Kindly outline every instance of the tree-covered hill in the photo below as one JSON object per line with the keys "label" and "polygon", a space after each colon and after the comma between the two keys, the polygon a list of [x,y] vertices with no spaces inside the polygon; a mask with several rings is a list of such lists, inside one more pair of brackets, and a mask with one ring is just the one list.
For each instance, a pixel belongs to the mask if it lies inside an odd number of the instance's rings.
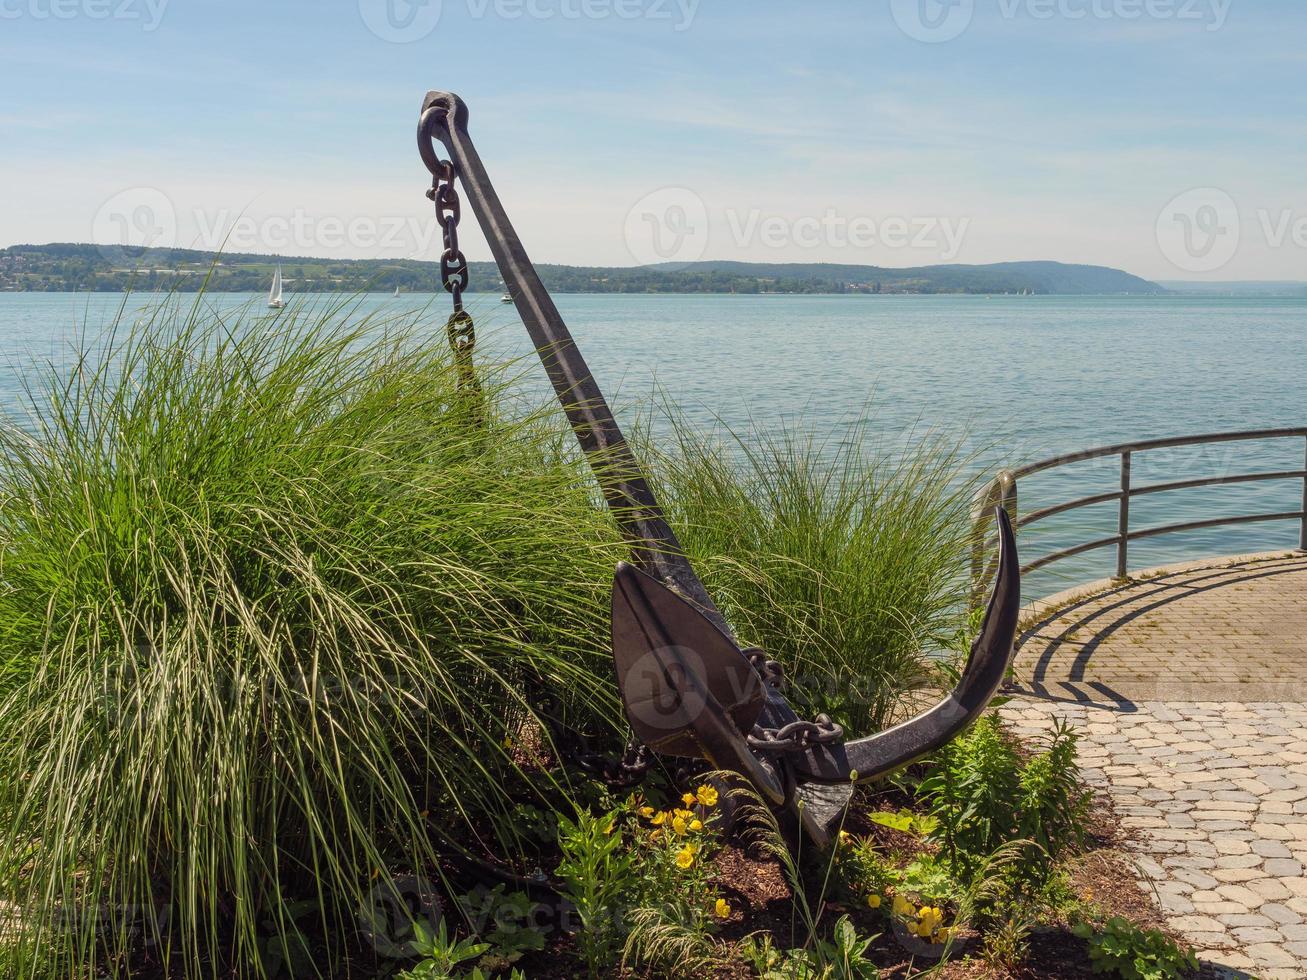
{"label": "tree-covered hill", "polygon": [[[1159,285],[1114,269],[1052,262],[1015,262],[990,265],[945,265],[898,269],[854,265],[700,262],[687,264],[638,267],[582,267],[542,264],[538,269],[548,288],[562,292],[611,293],[916,293],[1153,294],[1165,292]],[[336,260],[175,249],[126,249],[85,244],[16,245],[0,251],[0,291],[111,291],[198,290],[206,281],[211,291],[257,292],[268,288],[276,262],[280,261],[288,291],[382,291],[429,292],[439,288],[436,263],[412,260]],[[471,291],[503,292],[504,284],[492,262],[471,263]]]}

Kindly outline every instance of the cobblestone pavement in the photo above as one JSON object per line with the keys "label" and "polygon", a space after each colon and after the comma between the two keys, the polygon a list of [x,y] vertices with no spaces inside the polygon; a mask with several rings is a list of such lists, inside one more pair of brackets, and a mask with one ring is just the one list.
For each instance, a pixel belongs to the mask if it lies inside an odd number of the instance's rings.
{"label": "cobblestone pavement", "polygon": [[1060,717],[1080,729],[1082,763],[1088,780],[1110,794],[1129,832],[1138,867],[1154,888],[1172,926],[1200,950],[1204,961],[1269,980],[1307,980],[1307,659],[1307,556],[1278,556],[1167,572],[1067,604],[1065,596],[1035,608],[1015,662],[1027,692],[1002,709],[1013,729],[1026,735],[1045,731]]}
{"label": "cobblestone pavement", "polygon": [[1026,618],[1015,664],[1019,680],[1039,693],[1092,700],[1226,700],[1290,701],[1307,699],[1307,555],[1293,554],[1273,557],[1260,556],[1162,572],[1080,598],[1065,594],[1037,604]]}

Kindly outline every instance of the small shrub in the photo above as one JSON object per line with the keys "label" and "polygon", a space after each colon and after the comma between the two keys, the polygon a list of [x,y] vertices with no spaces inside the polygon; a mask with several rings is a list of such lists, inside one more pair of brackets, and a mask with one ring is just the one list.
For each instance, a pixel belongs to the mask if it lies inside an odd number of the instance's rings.
{"label": "small shrub", "polygon": [[619,960],[657,967],[661,975],[680,976],[703,970],[714,956],[710,940],[719,922],[732,916],[731,907],[711,886],[712,864],[718,845],[714,829],[718,800],[716,788],[701,784],[695,793],[686,793],[674,808],[636,807],[632,801],[596,816],[583,812],[574,820],[559,817],[559,844],[563,859],[556,872],[564,886],[564,897],[574,906],[580,925],[575,938],[591,975],[601,975]]}
{"label": "small shrub", "polygon": [[1111,973],[1127,980],[1179,980],[1196,972],[1200,966],[1193,953],[1181,947],[1166,935],[1156,930],[1144,929],[1120,917],[1113,917],[1097,928],[1089,923],[1078,924],[1074,929],[1075,934],[1088,942],[1092,970],[1096,973]]}
{"label": "small shrub", "polygon": [[621,810],[596,815],[581,811],[574,821],[560,816],[558,843],[563,858],[556,871],[563,884],[563,896],[574,909],[580,924],[576,937],[578,948],[592,976],[600,976],[604,968],[613,962],[624,935],[621,919],[625,911],[624,902],[630,895],[636,856],[626,846],[619,828],[624,815]]}
{"label": "small shrub", "polygon": [[456,976],[455,970],[477,959],[490,948],[489,944],[470,938],[457,939],[450,936],[446,922],[442,919],[435,929],[423,922],[415,922],[413,926],[415,936],[412,942],[413,950],[421,960],[415,967],[401,975],[401,980],[448,980]]}
{"label": "small shrub", "polygon": [[829,939],[817,939],[811,946],[782,952],[774,947],[769,936],[749,936],[740,946],[740,953],[762,980],[879,980],[880,971],[866,955],[874,937],[861,936],[847,915],[835,922]]}
{"label": "small shrub", "polygon": [[933,759],[916,791],[940,823],[936,833],[954,873],[967,880],[974,876],[984,860],[1006,845],[1020,841],[1027,842],[1026,860],[1018,867],[1032,887],[1038,887],[1060,855],[1082,843],[1089,795],[1078,782],[1074,731],[1059,724],[1048,739],[1047,749],[1024,763],[1003,731],[996,713],[983,717],[969,733],[946,747]]}

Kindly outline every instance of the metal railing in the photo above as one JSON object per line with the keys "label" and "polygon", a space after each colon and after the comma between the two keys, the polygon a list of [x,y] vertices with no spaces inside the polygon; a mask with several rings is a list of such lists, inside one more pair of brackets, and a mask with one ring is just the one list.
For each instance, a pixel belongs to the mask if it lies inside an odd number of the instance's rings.
{"label": "metal railing", "polygon": [[[994,570],[985,560],[992,549],[990,532],[993,507],[1004,506],[1019,531],[1053,516],[1077,509],[1114,501],[1118,502],[1117,533],[1109,537],[1092,540],[1045,555],[1023,566],[1023,575],[1091,550],[1116,546],[1116,578],[1127,578],[1130,542],[1174,533],[1230,525],[1296,520],[1300,522],[1299,550],[1307,551],[1307,451],[1305,447],[1303,469],[1200,478],[1140,486],[1132,484],[1132,463],[1134,455],[1151,450],[1212,444],[1296,438],[1307,439],[1307,427],[1294,428],[1257,430],[1159,439],[1118,444],[1067,454],[1001,472],[978,495],[974,514],[975,524],[972,554],[973,597],[981,595]],[[1130,506],[1132,499],[1146,495],[1201,487],[1295,479],[1303,482],[1302,508],[1296,511],[1220,517],[1135,530],[1130,526]],[[1120,489],[1051,505],[1021,516],[1018,507],[1018,482],[1027,477],[1078,462],[1114,456],[1120,457]]]}

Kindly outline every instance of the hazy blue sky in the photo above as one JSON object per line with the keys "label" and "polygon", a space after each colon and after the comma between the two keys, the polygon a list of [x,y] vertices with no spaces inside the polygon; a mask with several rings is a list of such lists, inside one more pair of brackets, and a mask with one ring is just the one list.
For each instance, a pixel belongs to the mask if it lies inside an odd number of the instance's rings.
{"label": "hazy blue sky", "polygon": [[[1151,278],[1307,278],[1307,4],[1300,0],[717,0],[303,0],[0,0],[0,244],[115,238],[293,254],[435,257],[425,175],[413,144],[417,107],[426,88],[453,88],[471,104],[473,134],[532,255],[539,261],[625,265],[654,258],[728,258],[907,265],[1043,258],[1114,265]],[[469,235],[470,258],[488,256],[480,239]]]}

